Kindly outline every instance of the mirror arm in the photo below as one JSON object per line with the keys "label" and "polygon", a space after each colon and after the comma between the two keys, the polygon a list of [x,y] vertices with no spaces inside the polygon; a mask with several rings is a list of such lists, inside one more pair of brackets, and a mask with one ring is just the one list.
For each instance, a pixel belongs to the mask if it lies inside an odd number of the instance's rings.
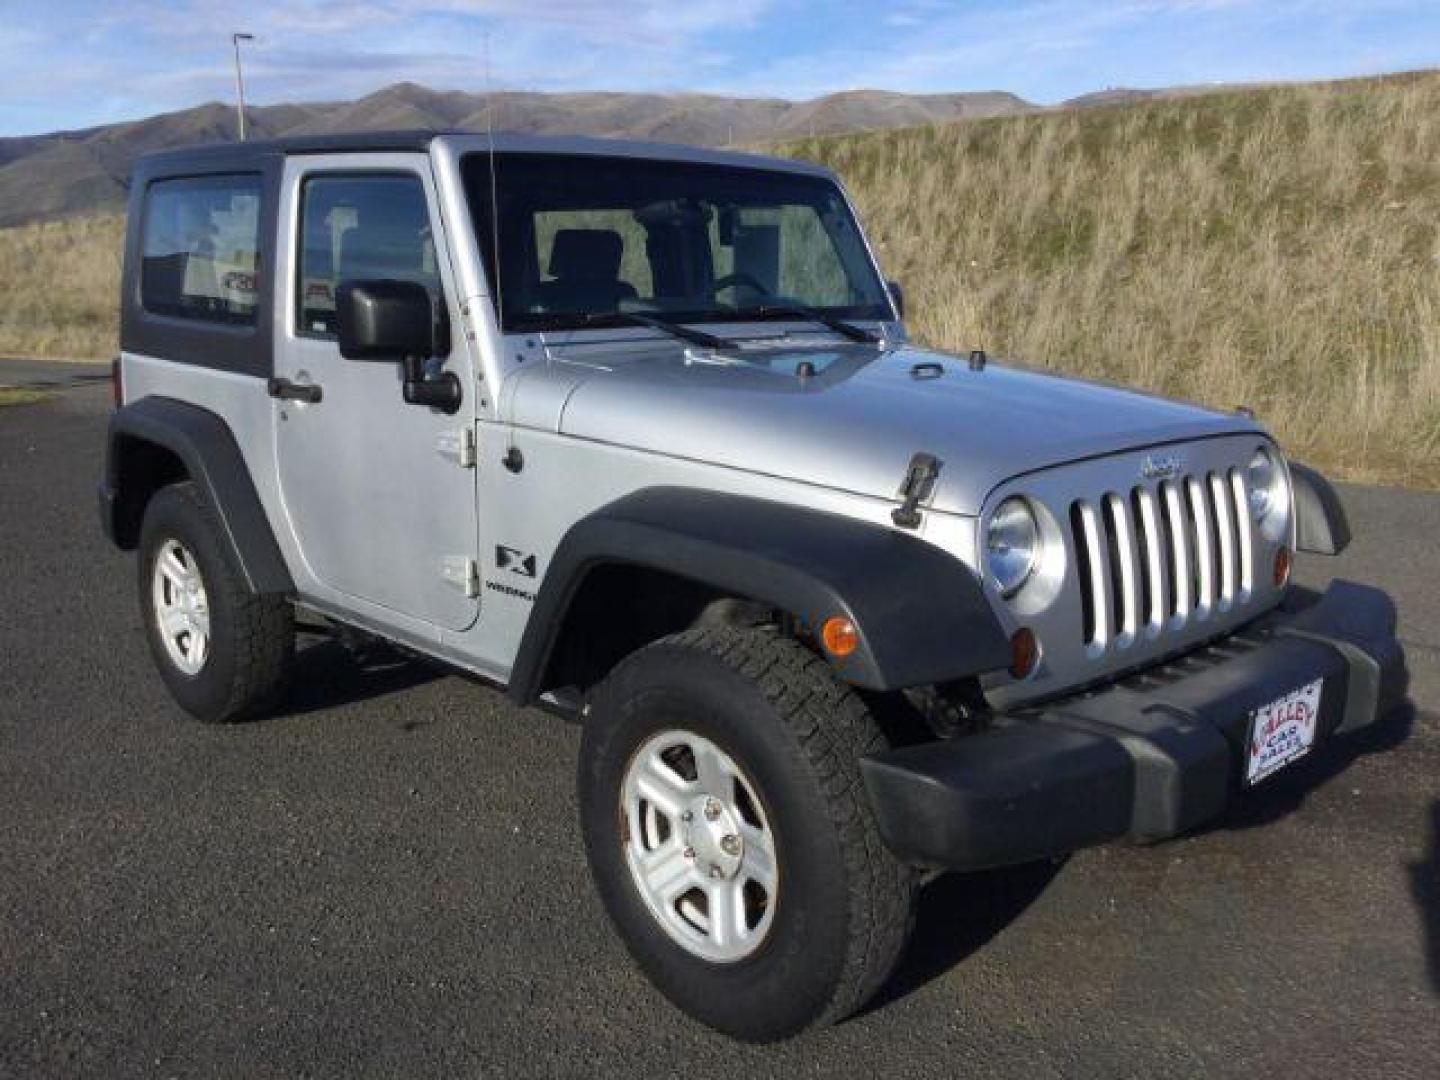
{"label": "mirror arm", "polygon": [[454,414],[460,407],[463,395],[460,380],[454,373],[446,371],[427,378],[425,372],[425,359],[418,355],[407,355],[402,358],[403,378],[403,398],[407,403],[435,408],[447,414]]}

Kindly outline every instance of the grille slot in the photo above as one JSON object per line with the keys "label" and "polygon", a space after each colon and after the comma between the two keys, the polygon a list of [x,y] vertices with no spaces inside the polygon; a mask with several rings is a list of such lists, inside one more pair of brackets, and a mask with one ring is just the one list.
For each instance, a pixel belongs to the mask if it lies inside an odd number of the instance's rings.
{"label": "grille slot", "polygon": [[1073,501],[1069,515],[1081,599],[1084,644],[1092,657],[1127,648],[1140,638],[1156,638],[1248,601],[1254,586],[1254,539],[1248,511],[1248,497],[1243,470],[1231,469],[1196,474]]}

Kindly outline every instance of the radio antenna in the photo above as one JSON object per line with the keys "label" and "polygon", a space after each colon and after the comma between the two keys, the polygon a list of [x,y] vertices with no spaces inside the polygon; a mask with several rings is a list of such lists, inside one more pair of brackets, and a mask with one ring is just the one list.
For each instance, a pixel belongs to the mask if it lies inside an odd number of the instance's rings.
{"label": "radio antenna", "polygon": [[484,88],[486,103],[486,127],[488,147],[490,190],[491,255],[496,306],[497,323],[503,332],[504,314],[499,251],[498,189],[494,129],[494,99],[491,76],[490,32],[487,27],[484,36]]}

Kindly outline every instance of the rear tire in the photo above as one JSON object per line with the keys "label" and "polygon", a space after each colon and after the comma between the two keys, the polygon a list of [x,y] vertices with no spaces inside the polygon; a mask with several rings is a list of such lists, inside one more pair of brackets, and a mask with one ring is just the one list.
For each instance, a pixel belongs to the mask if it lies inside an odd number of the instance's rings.
{"label": "rear tire", "polygon": [[254,593],[248,588],[220,522],[194,483],[186,482],[160,489],[147,505],[139,537],[138,590],[152,656],[172,696],[189,714],[205,722],[234,721],[259,714],[275,700],[294,651],[293,610],[284,596]]}
{"label": "rear tire", "polygon": [[[773,1042],[819,1024],[838,1021],[862,1006],[884,984],[902,951],[911,927],[915,873],[895,859],[880,840],[859,772],[859,760],[887,743],[859,696],[834,678],[827,663],[796,642],[769,629],[698,628],[657,642],[626,658],[596,690],[586,717],[579,771],[580,808],[589,862],[602,900],[626,945],[650,979],[680,1008],[712,1027],[746,1041]],[[729,885],[742,897],[739,930],[716,943],[711,912],[731,910],[712,898]]]}

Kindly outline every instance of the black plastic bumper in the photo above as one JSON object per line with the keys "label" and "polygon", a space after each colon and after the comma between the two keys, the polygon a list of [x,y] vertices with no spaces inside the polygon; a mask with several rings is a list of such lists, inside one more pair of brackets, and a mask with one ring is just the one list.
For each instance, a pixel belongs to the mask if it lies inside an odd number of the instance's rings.
{"label": "black plastic bumper", "polygon": [[1176,835],[1219,815],[1243,781],[1244,750],[1252,711],[1322,676],[1325,680],[1312,755],[1323,753],[1329,736],[1369,725],[1404,701],[1407,679],[1392,601],[1379,590],[1338,580],[1322,596],[1297,591],[1282,609],[1234,639],[1115,686],[1008,717],[985,734],[897,749],[862,760],[863,774],[883,838],[900,857],[917,864],[957,869],[977,869],[1030,861],[1121,838],[1147,842]]}

